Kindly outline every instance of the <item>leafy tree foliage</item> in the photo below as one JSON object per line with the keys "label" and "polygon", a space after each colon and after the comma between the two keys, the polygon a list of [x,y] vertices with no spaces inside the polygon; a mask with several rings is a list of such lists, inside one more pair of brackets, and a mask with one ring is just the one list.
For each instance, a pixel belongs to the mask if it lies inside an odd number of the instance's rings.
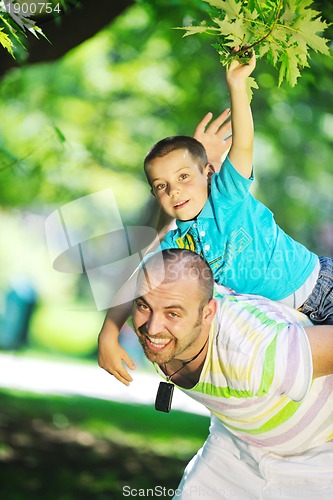
{"label": "leafy tree foliage", "polygon": [[59,15],[62,9],[67,8],[66,1],[57,2],[53,1],[45,2],[27,1],[23,2],[16,0],[2,0],[0,4],[0,43],[10,54],[15,59],[14,51],[19,53],[22,49],[25,50],[25,46],[22,40],[26,37],[28,32],[38,38],[38,35],[46,36],[33,18],[40,17],[46,14]]}
{"label": "leafy tree foliage", "polygon": [[[205,20],[198,26],[191,26],[185,27],[185,36],[201,33],[207,33],[219,38],[213,45],[219,53],[221,64],[228,67],[233,59],[248,61],[254,49],[260,58],[264,58],[275,67],[279,67],[279,87],[285,78],[291,86],[295,85],[300,75],[300,69],[309,66],[308,62],[310,49],[325,55],[329,55],[328,40],[321,36],[328,26],[327,22],[321,19],[319,12],[310,8],[313,0],[288,0],[270,1],[251,0],[247,1],[235,0],[202,0],[211,6],[210,17],[215,25],[208,27]],[[254,78],[249,78],[249,94],[252,98],[251,88],[258,88]],[[232,50],[238,45],[239,49],[235,54]]]}
{"label": "leafy tree foliage", "polygon": [[[12,56],[3,49],[0,61],[0,76],[5,74],[9,69],[24,64],[31,64],[39,62],[56,60],[84,41],[92,37],[107,25],[129,6],[133,4],[135,0],[123,0],[119,2],[111,2],[107,0],[99,0],[97,5],[94,0],[51,0],[47,2],[39,2],[35,0],[0,0],[0,29],[2,26],[5,38],[10,44],[9,48],[12,52]],[[39,36],[41,28],[45,36]],[[31,27],[35,30],[26,29]]]}
{"label": "leafy tree foliage", "polygon": [[[57,61],[33,66],[26,65],[9,72],[1,83],[0,98],[1,121],[0,128],[0,197],[2,206],[7,209],[25,209],[46,213],[66,202],[107,187],[114,189],[125,222],[133,224],[147,220],[155,211],[142,171],[142,159],[152,144],[161,138],[173,134],[192,134],[196,124],[209,109],[216,115],[229,104],[223,69],[219,63],[209,35],[183,38],[174,27],[197,22],[203,17],[202,2],[198,0],[140,0],[101,32]],[[275,68],[263,58],[258,61],[255,76],[260,87],[252,102],[255,125],[255,195],[270,207],[282,228],[317,252],[332,253],[330,217],[332,213],[332,165],[333,119],[332,58],[312,52],[311,67],[305,67],[297,85],[291,88],[283,82],[277,87]],[[314,2],[314,9],[322,13],[322,18],[328,24],[332,18],[332,6],[324,2]],[[332,38],[329,26],[326,36]]]}

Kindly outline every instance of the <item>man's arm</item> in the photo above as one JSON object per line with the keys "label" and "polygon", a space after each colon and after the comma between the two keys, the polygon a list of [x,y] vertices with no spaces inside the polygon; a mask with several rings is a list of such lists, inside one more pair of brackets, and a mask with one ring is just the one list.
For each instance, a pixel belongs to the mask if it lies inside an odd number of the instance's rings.
{"label": "man's arm", "polygon": [[305,327],[305,328],[309,341],[311,347],[313,364],[313,377],[316,378],[326,375],[333,374],[333,325],[315,325],[317,326]]}
{"label": "man's arm", "polygon": [[227,71],[226,76],[227,83],[230,95],[231,107],[232,135],[233,133],[232,145],[229,153],[229,157],[236,170],[245,178],[250,178],[252,174],[253,152],[254,134],[252,114],[247,93],[246,81],[254,69],[256,62],[255,55],[253,55],[248,65],[244,65],[235,60],[231,63],[230,67]]}

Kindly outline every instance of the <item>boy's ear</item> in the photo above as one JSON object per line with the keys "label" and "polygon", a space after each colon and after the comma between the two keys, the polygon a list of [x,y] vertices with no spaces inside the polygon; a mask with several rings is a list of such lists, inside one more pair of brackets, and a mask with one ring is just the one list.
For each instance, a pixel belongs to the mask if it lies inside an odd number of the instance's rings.
{"label": "boy's ear", "polygon": [[150,191],[152,195],[156,198],[156,196],[154,192],[153,188],[151,188]]}
{"label": "boy's ear", "polygon": [[206,164],[204,168],[204,172],[208,180],[210,180],[211,176],[215,173],[215,169],[213,165],[209,163],[207,164]]}

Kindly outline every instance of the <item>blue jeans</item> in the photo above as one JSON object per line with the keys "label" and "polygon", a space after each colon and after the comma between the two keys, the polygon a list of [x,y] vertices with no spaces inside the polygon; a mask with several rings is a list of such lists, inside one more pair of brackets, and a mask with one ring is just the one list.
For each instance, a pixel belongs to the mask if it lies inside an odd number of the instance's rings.
{"label": "blue jeans", "polygon": [[320,273],[316,284],[310,295],[303,305],[300,310],[308,316],[314,324],[326,324],[333,325],[333,258],[325,257],[319,257],[320,263]]}

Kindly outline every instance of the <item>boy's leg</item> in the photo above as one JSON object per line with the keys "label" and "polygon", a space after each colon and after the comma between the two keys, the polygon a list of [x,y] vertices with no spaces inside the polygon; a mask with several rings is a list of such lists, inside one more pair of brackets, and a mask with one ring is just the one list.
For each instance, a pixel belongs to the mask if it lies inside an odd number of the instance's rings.
{"label": "boy's leg", "polygon": [[319,257],[321,266],[319,276],[316,285],[311,294],[303,305],[301,311],[307,315],[314,324],[324,324],[333,325],[333,258],[325,257]]}

